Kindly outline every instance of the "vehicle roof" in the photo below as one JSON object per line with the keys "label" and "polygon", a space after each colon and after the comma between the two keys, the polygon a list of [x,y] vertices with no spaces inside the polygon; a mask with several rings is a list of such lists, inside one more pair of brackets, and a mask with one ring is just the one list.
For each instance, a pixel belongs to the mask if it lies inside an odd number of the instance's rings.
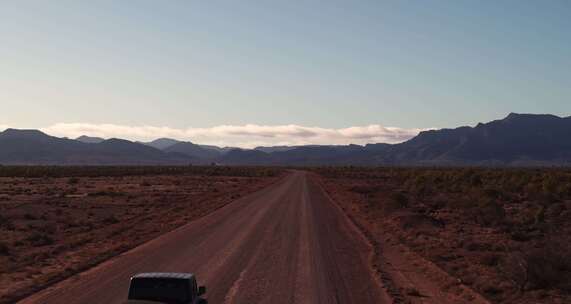
{"label": "vehicle roof", "polygon": [[140,273],[133,276],[132,279],[135,278],[161,278],[180,279],[191,279],[195,277],[195,275],[191,273],[187,273],[165,272],[150,272],[148,273]]}

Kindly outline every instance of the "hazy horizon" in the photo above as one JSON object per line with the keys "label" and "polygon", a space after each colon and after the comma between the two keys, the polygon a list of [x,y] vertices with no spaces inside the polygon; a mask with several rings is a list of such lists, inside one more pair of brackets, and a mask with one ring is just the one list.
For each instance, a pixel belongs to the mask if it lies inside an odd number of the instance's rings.
{"label": "hazy horizon", "polygon": [[[354,144],[363,146],[367,144],[382,143],[396,144],[409,140],[422,131],[440,129],[438,128],[416,129],[406,129],[376,125],[331,129],[316,127],[306,127],[297,125],[265,126],[252,124],[240,126],[225,125],[209,128],[195,128],[179,129],[167,127],[143,126],[125,126],[110,124],[61,123],[37,129],[49,135],[74,139],[82,136],[97,137],[105,139],[116,138],[142,142],[150,142],[154,140],[164,138],[190,142],[206,145],[215,145],[221,147],[236,147],[248,149],[263,146],[290,146],[313,145],[345,145]],[[460,125],[445,127],[449,129],[467,126],[473,127],[477,125]],[[0,132],[13,127],[0,124]],[[537,114],[535,113],[511,113],[507,115],[516,114]],[[554,115],[550,113],[540,113],[543,114]],[[506,117],[499,117],[495,121]],[[15,128],[19,129],[31,129],[29,128]],[[478,122],[487,123],[491,121]]]}
{"label": "hazy horizon", "polygon": [[[167,138],[182,141],[188,141],[199,144],[214,145],[221,147],[229,146],[244,148],[252,148],[260,146],[271,146],[322,145],[342,145],[353,144],[364,145],[370,143],[399,143],[407,140],[417,135],[422,129],[406,129],[386,127],[375,125],[334,129],[329,129],[317,127],[307,127],[295,125],[271,126],[251,125],[236,126],[224,125],[211,128],[196,128],[178,129],[166,127],[142,126],[125,126],[110,124],[103,124],[62,123],[37,129],[49,135],[74,139],[81,136],[98,137],[106,139],[115,138],[146,142],[162,138]],[[0,132],[15,127],[4,125],[0,125]],[[18,129],[31,129],[29,128],[14,128]]]}

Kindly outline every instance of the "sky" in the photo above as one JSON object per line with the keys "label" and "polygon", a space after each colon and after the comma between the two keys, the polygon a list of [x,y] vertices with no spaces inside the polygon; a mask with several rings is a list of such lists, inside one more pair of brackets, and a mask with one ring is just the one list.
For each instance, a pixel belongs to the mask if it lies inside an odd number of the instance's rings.
{"label": "sky", "polygon": [[564,116],[571,115],[571,0],[535,1],[512,0],[482,1],[383,1],[379,0],[337,1],[216,1],[91,1],[71,0],[51,1],[0,1],[0,128],[39,128],[53,135],[73,137],[81,134],[142,140],[167,137],[209,144],[244,146],[290,144],[336,144],[403,141],[426,129],[469,125],[501,118],[510,113],[548,113]]}

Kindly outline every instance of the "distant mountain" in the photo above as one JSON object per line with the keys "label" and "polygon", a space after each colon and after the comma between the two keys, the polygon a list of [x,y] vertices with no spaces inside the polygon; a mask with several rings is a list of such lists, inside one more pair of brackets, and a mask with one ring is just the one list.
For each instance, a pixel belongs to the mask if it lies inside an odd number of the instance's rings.
{"label": "distant mountain", "polygon": [[217,161],[222,164],[241,165],[268,165],[279,164],[273,160],[270,154],[260,151],[255,150],[233,149],[228,152],[220,157]]}
{"label": "distant mountain", "polygon": [[228,147],[221,148],[221,147],[210,145],[200,145],[189,142],[181,141],[173,139],[167,138],[160,138],[150,142],[141,143],[147,145],[166,152],[171,152],[180,153],[185,155],[202,159],[209,160],[218,157],[234,148]]}
{"label": "distant mountain", "polygon": [[8,129],[0,133],[0,164],[53,165],[115,165],[119,164],[130,165],[188,164],[194,160],[189,157],[177,154],[171,154],[140,144],[118,139],[111,139],[98,143],[85,143],[80,141],[50,136],[37,130],[24,130]]}
{"label": "distant mountain", "polygon": [[271,153],[272,158],[278,163],[290,165],[334,165],[350,163],[360,163],[366,154],[363,146],[355,145],[349,145],[345,146],[302,146],[289,150],[275,152]]}
{"label": "distant mountain", "polygon": [[418,136],[406,142],[390,147],[383,157],[384,162],[402,164],[416,163],[437,164],[510,165],[559,164],[571,164],[571,117],[562,118],[554,115],[519,114],[511,113],[506,118],[486,123],[481,123],[474,127],[462,127],[454,129],[446,129],[421,132]]}
{"label": "distant mountain", "polygon": [[231,158],[222,158],[221,162],[243,164],[317,165],[469,165],[515,166],[556,165],[571,165],[571,117],[560,117],[552,115],[524,114],[511,113],[503,119],[485,123],[481,123],[474,127],[464,127],[425,131],[408,141],[398,144],[369,144],[365,146],[303,146],[290,149],[256,149],[266,151],[266,155],[259,155],[259,161],[251,154],[244,153],[244,159],[239,159],[239,155],[234,154]]}
{"label": "distant mountain", "polygon": [[162,151],[169,152],[174,152],[183,154],[192,157],[202,159],[214,159],[221,156],[222,152],[216,149],[209,148],[205,148],[202,146],[189,142],[179,142],[166,148]]}
{"label": "distant mountain", "polygon": [[215,150],[221,153],[222,154],[224,154],[234,149],[239,149],[235,147],[220,147],[212,145],[198,145],[201,147],[206,149]]}
{"label": "distant mountain", "polygon": [[166,138],[160,138],[150,142],[142,142],[142,144],[144,144],[160,150],[163,150],[167,148],[180,142],[180,141],[174,139]]}
{"label": "distant mountain", "polygon": [[83,135],[75,139],[76,140],[85,143],[100,143],[104,141],[105,139],[98,137],[91,137]]}
{"label": "distant mountain", "polygon": [[392,146],[391,144],[383,143],[378,143],[374,144],[366,144],[364,149],[370,152],[385,152]]}
{"label": "distant mountain", "polygon": [[292,150],[298,147],[299,146],[257,146],[259,147],[255,147],[254,150],[261,151],[267,153],[280,152]]}
{"label": "distant mountain", "polygon": [[439,166],[444,165],[543,166],[561,165],[571,166],[571,117],[560,117],[552,115],[520,114],[513,113],[502,119],[479,124],[474,127],[465,127],[425,131],[408,141],[398,144],[368,144],[364,146],[357,145],[277,147],[259,147],[255,149],[220,148],[163,138],[146,144],[117,139],[106,140],[84,136],[74,140],[50,136],[37,130],[24,130],[8,129],[0,133],[0,164],[89,165],[145,165],[204,164],[214,162],[227,165],[423,165]]}
{"label": "distant mountain", "polygon": [[[271,164],[278,165],[330,165],[355,164],[366,164],[372,157],[364,147],[359,145],[335,146],[326,146],[313,145],[309,146],[301,146],[283,150],[278,148],[275,152],[268,153],[259,149],[247,150],[236,149],[229,152],[218,160],[221,164],[234,164],[267,165]],[[271,152],[271,149],[266,150]]]}

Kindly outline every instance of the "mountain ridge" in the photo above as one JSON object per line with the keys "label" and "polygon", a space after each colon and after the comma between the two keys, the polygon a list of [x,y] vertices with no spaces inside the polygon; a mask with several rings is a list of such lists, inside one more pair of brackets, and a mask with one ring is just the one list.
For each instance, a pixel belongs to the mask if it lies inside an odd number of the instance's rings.
{"label": "mountain ridge", "polygon": [[99,137],[94,137],[84,135],[77,137],[75,140],[85,143],[100,143],[104,141],[106,139]]}
{"label": "mountain ridge", "polygon": [[166,138],[161,138],[149,143],[134,142],[122,139],[107,139],[85,136],[80,137],[75,140],[51,136],[38,130],[28,130],[8,129],[0,133],[0,164],[187,164],[192,163],[197,164],[216,163],[228,165],[419,165],[433,165],[437,166],[460,165],[504,166],[517,165],[571,165],[571,116],[564,117],[548,114],[524,114],[510,113],[504,118],[472,126],[423,131],[408,141],[396,144],[377,143],[364,145],[320,145],[257,147],[253,149],[244,149],[203,145]]}
{"label": "mountain ridge", "polygon": [[37,130],[28,130],[8,129],[0,133],[0,164],[11,165],[129,165],[149,165],[186,164],[190,162],[191,158],[168,154],[157,149],[126,140],[113,138],[97,143],[87,143],[76,140],[51,136]]}

